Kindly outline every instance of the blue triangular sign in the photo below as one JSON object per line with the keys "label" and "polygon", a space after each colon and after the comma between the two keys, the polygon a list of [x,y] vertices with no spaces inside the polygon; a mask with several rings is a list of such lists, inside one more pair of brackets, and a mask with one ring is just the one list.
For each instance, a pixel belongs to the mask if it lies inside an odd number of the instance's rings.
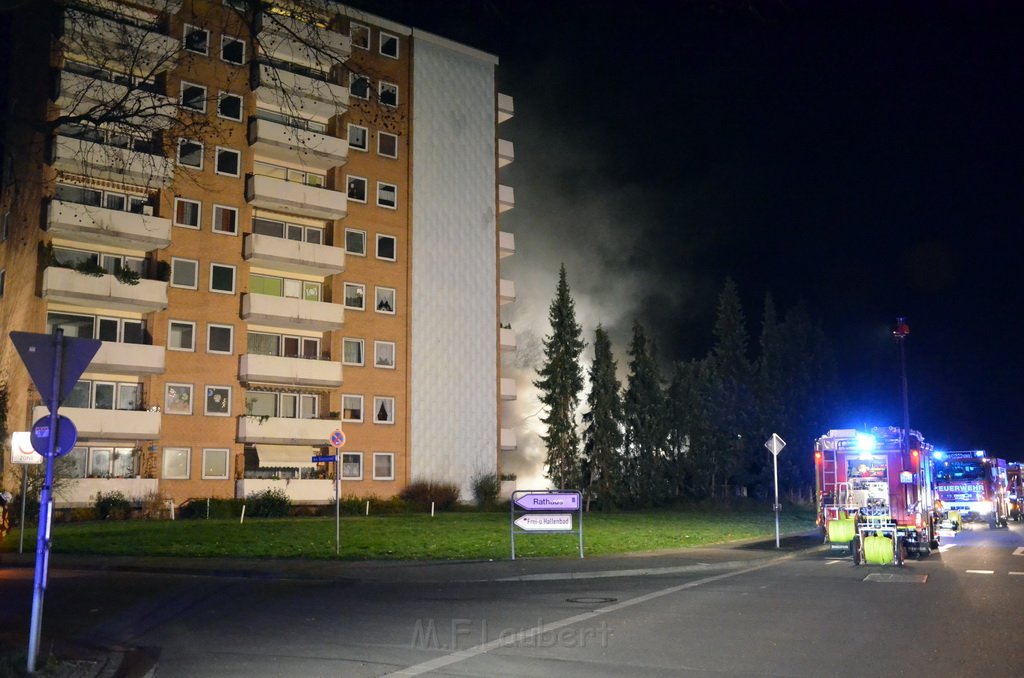
{"label": "blue triangular sign", "polygon": [[[58,334],[51,335],[22,332],[11,332],[10,336],[45,404],[48,408],[54,397],[53,389],[55,361],[58,343]],[[101,341],[93,339],[60,337],[61,349],[61,371],[56,398],[58,402],[63,400],[75,385],[102,345]]]}

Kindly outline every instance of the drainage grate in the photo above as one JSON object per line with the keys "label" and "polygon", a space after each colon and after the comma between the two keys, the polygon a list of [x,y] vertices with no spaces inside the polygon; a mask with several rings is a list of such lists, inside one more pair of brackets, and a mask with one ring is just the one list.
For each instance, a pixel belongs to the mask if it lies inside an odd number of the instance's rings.
{"label": "drainage grate", "polygon": [[873,573],[866,576],[863,581],[887,583],[899,583],[922,584],[927,581],[927,575],[905,574]]}

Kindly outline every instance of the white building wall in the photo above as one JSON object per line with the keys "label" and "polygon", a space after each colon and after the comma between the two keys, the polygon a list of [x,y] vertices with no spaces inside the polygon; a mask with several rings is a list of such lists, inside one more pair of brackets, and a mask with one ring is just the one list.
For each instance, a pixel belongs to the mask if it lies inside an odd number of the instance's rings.
{"label": "white building wall", "polygon": [[463,500],[472,500],[471,479],[476,473],[496,471],[497,439],[497,311],[495,83],[495,58],[413,31],[412,188],[411,425],[411,479],[453,482],[461,487]]}

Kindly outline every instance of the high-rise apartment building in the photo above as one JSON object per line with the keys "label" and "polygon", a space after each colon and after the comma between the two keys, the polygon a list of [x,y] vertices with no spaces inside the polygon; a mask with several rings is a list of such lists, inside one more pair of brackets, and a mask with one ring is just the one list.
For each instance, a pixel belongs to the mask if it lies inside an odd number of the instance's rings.
{"label": "high-rise apartment building", "polygon": [[[297,502],[332,501],[334,465],[313,463],[313,455],[334,453],[327,440],[337,428],[346,434],[340,465],[343,494],[391,496],[415,480],[454,482],[468,499],[473,476],[498,470],[501,451],[515,447],[514,434],[500,422],[500,402],[515,397],[515,385],[500,375],[500,352],[516,346],[510,330],[501,327],[501,306],[515,299],[514,284],[500,276],[500,259],[514,252],[514,237],[500,230],[500,213],[513,206],[512,189],[499,182],[499,168],[512,161],[512,144],[499,138],[500,123],[513,115],[512,99],[495,91],[496,58],[475,49],[326,0],[247,2],[224,0],[71,0],[27,5],[8,17],[4,121],[3,230],[0,245],[0,368],[6,396],[6,444],[46,411],[7,334],[14,330],[101,339],[102,349],[60,408],[79,429],[65,472],[77,478],[57,504],[89,504],[97,492],[120,491],[133,498],[238,497],[280,486]],[[4,453],[11,486],[11,453]]]}

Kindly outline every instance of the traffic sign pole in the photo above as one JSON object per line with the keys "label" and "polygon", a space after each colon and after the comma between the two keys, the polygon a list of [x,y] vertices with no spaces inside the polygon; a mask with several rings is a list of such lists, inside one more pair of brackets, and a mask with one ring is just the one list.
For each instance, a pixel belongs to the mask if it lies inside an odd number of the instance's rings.
{"label": "traffic sign pole", "polygon": [[340,555],[340,488],[341,466],[341,454],[340,449],[345,443],[346,437],[343,431],[339,428],[332,433],[329,439],[329,443],[334,447],[335,453],[335,475],[336,497],[336,555]]}
{"label": "traffic sign pole", "polygon": [[781,508],[779,503],[778,482],[778,472],[777,463],[778,455],[787,444],[777,433],[773,433],[771,438],[763,444],[772,453],[773,459],[774,483],[774,489],[775,501],[773,507],[775,518],[776,548],[780,549],[780,538],[779,515]]}

